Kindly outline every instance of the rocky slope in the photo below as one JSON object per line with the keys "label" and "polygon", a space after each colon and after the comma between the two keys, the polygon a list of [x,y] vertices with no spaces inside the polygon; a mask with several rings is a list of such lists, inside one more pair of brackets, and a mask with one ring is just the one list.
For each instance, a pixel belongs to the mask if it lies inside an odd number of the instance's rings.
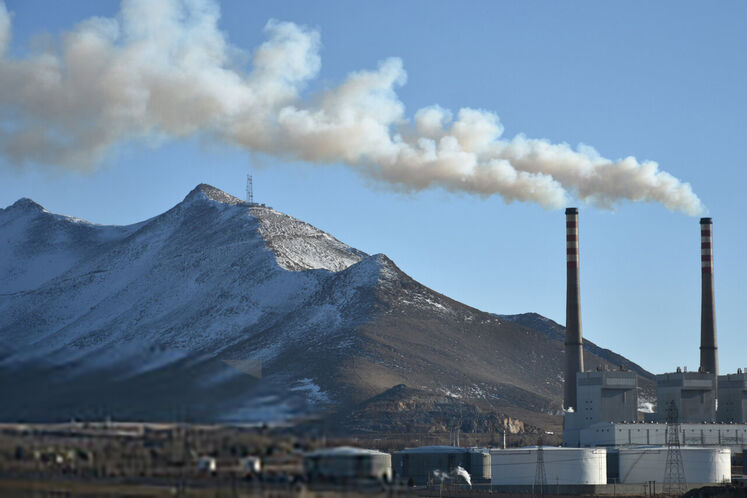
{"label": "rocky slope", "polygon": [[[356,406],[402,383],[423,393],[484,407],[540,425],[559,413],[562,390],[562,338],[529,322],[482,312],[448,298],[414,281],[383,254],[370,256],[305,223],[266,207],[250,205],[213,187],[201,184],[171,210],[138,224],[121,227],[94,225],[78,219],[50,213],[26,198],[0,211],[0,383],[2,420],[64,420],[72,418],[99,418],[222,421],[273,421]],[[586,351],[587,368],[628,361],[600,348]]]}

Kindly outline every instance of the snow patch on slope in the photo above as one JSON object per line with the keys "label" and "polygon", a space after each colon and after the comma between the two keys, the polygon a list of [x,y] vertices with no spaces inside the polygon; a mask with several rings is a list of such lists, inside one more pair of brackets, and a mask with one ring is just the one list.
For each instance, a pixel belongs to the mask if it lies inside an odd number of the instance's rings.
{"label": "snow patch on slope", "polygon": [[339,272],[360,261],[369,255],[350,247],[324,232],[306,223],[266,207],[252,207],[250,213],[259,221],[259,232],[268,247],[275,255],[278,265],[287,270],[298,271],[313,269],[325,269],[335,272]]}
{"label": "snow patch on slope", "polygon": [[316,384],[309,378],[304,378],[297,381],[295,386],[291,387],[290,390],[296,392],[303,392],[309,401],[314,404],[327,403],[330,401],[328,395]]}
{"label": "snow patch on slope", "polygon": [[34,289],[64,273],[80,261],[90,256],[97,247],[120,240],[132,232],[136,226],[124,227],[97,225],[78,218],[50,213],[34,201],[24,198],[5,209],[0,209],[0,295],[7,295]]}

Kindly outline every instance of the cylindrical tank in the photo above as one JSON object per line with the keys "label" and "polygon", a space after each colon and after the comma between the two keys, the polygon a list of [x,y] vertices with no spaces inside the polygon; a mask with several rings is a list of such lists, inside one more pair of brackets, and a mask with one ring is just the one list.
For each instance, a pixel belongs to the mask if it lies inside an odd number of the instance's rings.
{"label": "cylindrical tank", "polygon": [[391,456],[387,453],[372,450],[349,447],[335,447],[337,448],[322,449],[304,455],[304,470],[309,480],[318,480],[341,481],[374,479],[386,481],[390,481],[392,477]]}
{"label": "cylindrical tank", "polygon": [[456,468],[460,467],[467,471],[470,475],[472,483],[490,483],[491,461],[490,453],[486,450],[473,448],[464,448],[449,446],[426,446],[407,449],[393,453],[392,458],[393,469],[396,479],[404,482],[411,480],[413,484],[420,485],[428,484],[429,479],[433,479],[433,472],[436,471],[451,476],[457,481]]}
{"label": "cylindrical tank", "polygon": [[[572,448],[542,447],[542,460],[544,465],[546,485],[578,485],[582,484],[599,485],[607,483],[606,454],[606,448]],[[534,485],[539,457],[537,446],[513,449],[490,449],[492,465],[492,485]]]}
{"label": "cylindrical tank", "polygon": [[[680,447],[685,480],[688,483],[719,483],[731,480],[731,451],[727,448],[699,447]],[[667,447],[658,446],[654,447],[619,447],[620,482],[633,484],[651,481],[665,482],[667,451]]]}

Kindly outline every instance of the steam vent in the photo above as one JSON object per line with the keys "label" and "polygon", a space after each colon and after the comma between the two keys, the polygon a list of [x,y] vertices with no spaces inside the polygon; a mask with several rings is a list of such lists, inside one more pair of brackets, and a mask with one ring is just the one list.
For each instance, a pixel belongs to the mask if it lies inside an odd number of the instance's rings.
{"label": "steam vent", "polygon": [[566,364],[564,392],[564,408],[570,408],[577,409],[576,373],[584,371],[582,336],[580,312],[579,285],[579,257],[578,234],[578,208],[567,208],[565,212],[566,216],[567,250],[567,287],[565,352]]}

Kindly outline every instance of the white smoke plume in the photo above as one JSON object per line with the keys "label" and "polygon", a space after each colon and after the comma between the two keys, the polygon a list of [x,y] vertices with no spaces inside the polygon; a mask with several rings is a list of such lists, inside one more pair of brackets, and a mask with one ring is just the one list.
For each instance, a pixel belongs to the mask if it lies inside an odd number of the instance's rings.
{"label": "white smoke plume", "polygon": [[460,466],[458,466],[454,471],[457,476],[461,476],[471,488],[472,485],[471,477],[470,475],[465,469]]}
{"label": "white smoke plume", "polygon": [[117,18],[88,18],[60,37],[59,46],[16,58],[8,54],[11,32],[10,14],[0,0],[0,157],[11,164],[45,164],[87,169],[95,167],[116,145],[132,140],[161,141],[200,134],[280,158],[318,163],[344,163],[365,176],[399,190],[417,191],[431,187],[486,196],[499,195],[506,201],[532,201],[546,208],[561,208],[573,197],[597,207],[612,208],[623,200],[659,202],[670,209],[697,216],[705,209],[691,188],[650,161],[640,162],[631,156],[617,161],[605,159],[589,146],[573,147],[521,136],[505,139],[499,116],[489,111],[465,108],[453,113],[436,105],[419,109],[410,121],[395,90],[407,80],[401,59],[392,58],[382,61],[376,69],[352,72],[340,85],[308,98],[302,92],[321,70],[319,32],[292,23],[270,20],[265,27],[266,41],[252,52],[251,67],[246,71],[240,62],[243,52],[230,45],[218,27],[219,7],[210,0],[124,0]]}

